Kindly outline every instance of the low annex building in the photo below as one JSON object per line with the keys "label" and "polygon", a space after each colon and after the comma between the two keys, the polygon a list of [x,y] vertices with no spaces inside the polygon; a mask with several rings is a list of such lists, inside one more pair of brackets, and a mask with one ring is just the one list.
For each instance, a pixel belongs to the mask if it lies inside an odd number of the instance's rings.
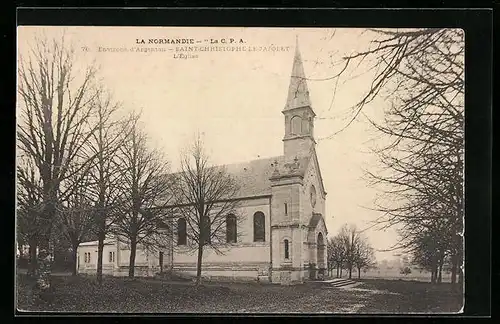
{"label": "low annex building", "polygon": [[[227,165],[226,169],[239,181],[241,188],[239,196],[241,203],[239,212],[244,220],[237,225],[234,221],[231,226],[239,226],[227,230],[238,231],[238,242],[232,242],[224,255],[219,255],[209,249],[205,249],[203,256],[202,276],[224,279],[269,281],[282,284],[297,283],[320,277],[325,273],[327,256],[326,244],[327,230],[324,219],[326,193],[324,188],[315,148],[314,129],[315,112],[312,108],[301,56],[297,43],[286,104],[282,112],[284,119],[283,155],[249,161],[245,163]],[[172,233],[170,242],[162,251],[153,253],[145,249],[138,249],[136,259],[137,275],[151,276],[160,271],[171,270],[188,275],[196,275],[197,253],[189,253],[184,232]],[[126,244],[120,243],[114,237],[105,241],[103,264],[103,273],[124,276],[128,274],[128,263],[130,252]],[[95,273],[97,266],[97,242],[87,242],[80,245],[78,252],[78,269],[80,273]],[[177,231],[185,230],[185,220],[177,219]]]}

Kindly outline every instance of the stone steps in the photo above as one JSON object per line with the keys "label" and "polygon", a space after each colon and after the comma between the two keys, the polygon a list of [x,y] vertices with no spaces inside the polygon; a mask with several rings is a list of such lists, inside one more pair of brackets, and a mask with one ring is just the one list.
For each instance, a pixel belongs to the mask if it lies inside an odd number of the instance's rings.
{"label": "stone steps", "polygon": [[326,284],[330,287],[344,287],[353,285],[357,284],[357,282],[350,279],[336,278],[334,279],[333,279],[321,281],[321,283],[325,283]]}

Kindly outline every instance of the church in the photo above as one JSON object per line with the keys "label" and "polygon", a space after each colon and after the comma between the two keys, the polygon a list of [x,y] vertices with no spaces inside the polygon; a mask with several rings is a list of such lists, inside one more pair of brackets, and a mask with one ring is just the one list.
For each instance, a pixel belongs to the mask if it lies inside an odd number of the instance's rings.
{"label": "church", "polygon": [[[292,284],[321,278],[326,272],[327,258],[327,230],[324,217],[326,196],[315,146],[314,131],[315,112],[312,107],[300,52],[297,42],[286,103],[282,111],[284,122],[283,155],[250,161],[243,163],[226,165],[226,169],[238,182],[241,187],[238,198],[242,203],[238,206],[242,220],[234,230],[238,232],[237,241],[223,254],[217,254],[210,249],[205,249],[203,254],[202,277],[224,280],[261,281],[282,284]],[[170,270],[185,276],[196,276],[197,255],[187,248],[185,234],[173,232],[170,242],[162,251],[154,253],[138,249],[136,259],[136,275],[151,276],[158,272]],[[125,244],[115,239],[111,238],[104,243],[103,273],[126,276],[128,272],[128,263],[130,251]],[[95,273],[97,266],[97,242],[85,242],[78,248],[78,273]],[[185,231],[185,220],[177,219],[176,231]]]}

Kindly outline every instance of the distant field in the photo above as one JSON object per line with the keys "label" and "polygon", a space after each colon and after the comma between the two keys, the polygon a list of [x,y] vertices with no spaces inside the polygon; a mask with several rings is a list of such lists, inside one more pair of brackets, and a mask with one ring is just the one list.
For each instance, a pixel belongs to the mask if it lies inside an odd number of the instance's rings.
{"label": "distant field", "polygon": [[[412,280],[417,281],[430,282],[431,278],[430,272],[423,271],[422,273],[415,271],[410,274],[406,275],[406,276],[399,273],[399,271],[380,271],[374,270],[376,271],[368,271],[365,273],[361,271],[361,279],[378,279],[397,280],[401,279],[402,280]],[[451,275],[448,273],[442,273],[442,282],[451,282]],[[357,271],[352,273],[352,277],[357,279],[358,275]],[[342,277],[346,277],[349,275],[344,270]]]}

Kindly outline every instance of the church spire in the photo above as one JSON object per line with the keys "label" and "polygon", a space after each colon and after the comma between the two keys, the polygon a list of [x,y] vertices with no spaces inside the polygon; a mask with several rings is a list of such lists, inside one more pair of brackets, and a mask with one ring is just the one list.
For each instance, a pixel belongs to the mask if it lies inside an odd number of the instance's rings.
{"label": "church spire", "polygon": [[285,123],[285,134],[283,139],[284,143],[284,154],[287,160],[291,161],[296,157],[305,156],[309,155],[316,142],[314,140],[314,120],[315,114],[311,106],[310,98],[305,75],[297,38],[294,58],[287,100],[285,107],[282,111]]}
{"label": "church spire", "polygon": [[288,94],[287,101],[285,107],[283,111],[289,110],[302,107],[311,107],[308,89],[301,56],[299,48],[298,37],[296,35],[296,45],[291,77]]}

